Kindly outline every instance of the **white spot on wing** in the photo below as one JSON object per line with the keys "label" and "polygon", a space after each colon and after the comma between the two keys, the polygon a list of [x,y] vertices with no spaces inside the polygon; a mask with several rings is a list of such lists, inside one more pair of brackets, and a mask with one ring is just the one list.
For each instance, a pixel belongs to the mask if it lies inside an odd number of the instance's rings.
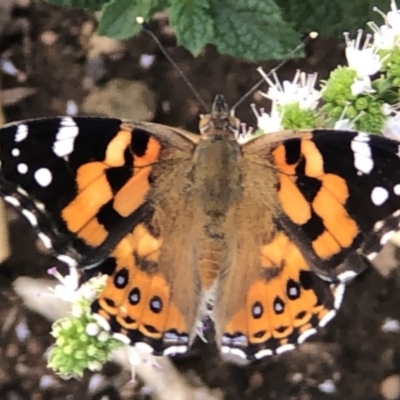
{"label": "white spot on wing", "polygon": [[372,171],[374,164],[372,157],[371,149],[369,143],[368,143],[370,139],[369,136],[363,133],[359,133],[351,142],[351,148],[353,152],[354,156],[354,165],[358,171],[365,174],[369,174]]}
{"label": "white spot on wing", "polygon": [[28,135],[28,126],[25,124],[21,124],[19,125],[18,125],[16,134],[15,135],[15,139],[14,137],[15,142],[20,142],[24,140]]}
{"label": "white spot on wing", "polygon": [[280,355],[281,354],[285,352],[290,351],[294,349],[295,349],[295,345],[291,344],[286,344],[279,347],[275,350],[276,354]]}
{"label": "white spot on wing", "polygon": [[37,226],[37,220],[35,216],[31,211],[24,209],[23,211],[22,209],[22,214],[26,217],[31,224],[33,226]]}
{"label": "white spot on wing", "polygon": [[272,350],[268,349],[263,349],[254,354],[254,356],[256,359],[260,359],[264,357],[268,357],[273,355],[273,354]]}
{"label": "white spot on wing", "polygon": [[16,188],[19,193],[24,196],[28,196],[28,193],[21,187],[19,186]]}
{"label": "white spot on wing", "polygon": [[17,148],[13,148],[11,151],[12,156],[17,157],[20,155],[20,150]]}
{"label": "white spot on wing", "polygon": [[125,344],[128,345],[130,344],[130,340],[127,336],[120,333],[113,333],[113,338],[120,341]]}
{"label": "white spot on wing", "polygon": [[44,211],[45,209],[45,207],[43,203],[36,201],[34,203],[36,208],[41,211]]}
{"label": "white spot on wing", "polygon": [[330,310],[319,322],[319,326],[322,327],[326,326],[328,322],[330,322],[335,316],[336,315],[336,311],[334,310]]}
{"label": "white spot on wing", "polygon": [[388,199],[389,195],[388,191],[384,188],[378,186],[374,188],[371,193],[371,199],[374,205],[379,206],[381,205]]}
{"label": "white spot on wing", "polygon": [[28,168],[27,164],[23,163],[21,163],[17,165],[17,171],[21,174],[26,174],[28,172]]}
{"label": "white spot on wing", "polygon": [[377,221],[374,226],[374,230],[377,231],[378,231],[383,227],[384,223],[383,221]]}
{"label": "white spot on wing", "polygon": [[340,283],[334,290],[334,307],[337,311],[340,308],[343,298],[345,290],[345,286],[346,287],[344,283]]}
{"label": "white spot on wing", "polygon": [[[240,358],[247,359],[245,352],[237,348],[232,348],[228,346],[222,346],[221,348],[221,352],[224,354],[231,354],[240,357]],[[164,353],[165,355],[165,352]]]}
{"label": "white spot on wing", "polygon": [[40,186],[45,187],[49,185],[52,181],[52,175],[49,169],[45,168],[40,168],[34,173],[34,177],[36,181]]}
{"label": "white spot on wing", "polygon": [[48,236],[41,232],[38,234],[39,240],[40,238],[46,248],[48,249],[52,248],[52,243],[49,237]]}
{"label": "white spot on wing", "polygon": [[310,329],[309,329],[302,333],[298,338],[298,343],[300,344],[304,342],[306,340],[311,336],[317,333],[317,330],[314,328]]}
{"label": "white spot on wing", "polygon": [[400,184],[396,184],[393,189],[394,193],[398,196],[400,195]]}
{"label": "white spot on wing", "polygon": [[56,136],[55,142],[53,146],[53,152],[59,157],[64,157],[68,155],[73,151],[74,147],[74,142],[79,132],[79,130],[74,120],[70,117],[66,117],[61,120],[61,125],[59,130]]}
{"label": "white spot on wing", "polygon": [[18,207],[20,207],[20,203],[19,200],[11,196],[5,196],[4,199],[5,201],[13,206]]}

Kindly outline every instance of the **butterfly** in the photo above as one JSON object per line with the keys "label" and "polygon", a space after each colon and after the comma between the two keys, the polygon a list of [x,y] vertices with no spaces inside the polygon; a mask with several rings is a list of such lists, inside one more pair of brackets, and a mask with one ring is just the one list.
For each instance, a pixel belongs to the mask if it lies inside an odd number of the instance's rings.
{"label": "butterfly", "polygon": [[326,325],[335,315],[341,304],[345,285],[366,268],[400,224],[400,146],[395,140],[354,131],[312,130],[266,134],[240,145],[237,139],[240,121],[231,115],[223,96],[216,96],[211,112],[200,119],[200,136],[180,129],[148,122],[130,122],[109,118],[65,117],[25,121],[6,125],[0,129],[0,195],[27,218],[45,245],[59,260],[87,271],[109,275],[105,287],[90,308],[98,321],[126,344],[141,346],[156,355],[169,355],[186,352],[199,330],[206,329],[208,317],[214,324],[216,342],[222,353],[253,360],[289,351]]}

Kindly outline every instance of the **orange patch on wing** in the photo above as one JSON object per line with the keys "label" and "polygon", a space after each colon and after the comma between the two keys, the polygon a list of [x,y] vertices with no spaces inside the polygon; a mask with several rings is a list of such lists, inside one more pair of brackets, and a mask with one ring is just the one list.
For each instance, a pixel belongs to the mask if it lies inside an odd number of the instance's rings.
{"label": "orange patch on wing", "polygon": [[132,135],[130,130],[121,129],[116,135],[110,142],[107,147],[106,152],[105,158],[104,162],[110,167],[117,167],[125,165],[125,160],[124,153],[126,149],[131,143]]}
{"label": "orange patch on wing", "polygon": [[306,162],[305,167],[305,175],[312,177],[317,177],[321,176],[324,172],[323,165],[323,158],[320,152],[317,148],[314,142],[310,140],[301,140],[301,152],[304,157]]}
{"label": "orange patch on wing", "polygon": [[328,258],[333,255],[338,253],[341,249],[339,242],[334,238],[330,232],[324,231],[317,239],[312,242],[312,246],[316,254],[320,257],[324,259]]}
{"label": "orange patch on wing", "polygon": [[278,193],[278,197],[281,203],[282,208],[284,211],[293,222],[300,225],[306,223],[311,217],[311,208],[310,204],[305,198],[297,187],[292,178],[283,174],[279,174],[280,183],[280,187]]}
{"label": "orange patch on wing", "polygon": [[134,229],[130,238],[131,244],[133,248],[135,248],[137,254],[141,257],[145,258],[150,261],[156,262],[158,259],[163,240],[160,238],[155,238],[149,231],[144,224],[138,224]]}
{"label": "orange patch on wing", "polygon": [[102,206],[112,199],[113,194],[108,182],[104,173],[104,166],[96,162],[83,165],[79,168],[77,175],[78,194],[72,202],[62,210],[62,217],[70,231],[78,233],[90,220],[94,218]]}
{"label": "orange patch on wing", "polygon": [[100,162],[89,162],[89,163],[81,165],[77,171],[76,184],[77,182],[78,192],[81,192],[91,185],[104,175],[107,166]]}
{"label": "orange patch on wing", "polygon": [[121,216],[126,217],[131,214],[145,202],[147,193],[150,189],[150,186],[148,178],[151,171],[151,167],[143,167],[138,170],[118,192],[115,196],[113,206],[114,208]]}
{"label": "orange patch on wing", "polygon": [[313,242],[313,247],[318,256],[325,258],[329,257],[340,251],[341,247],[349,247],[353,242],[358,233],[358,227],[354,220],[350,218],[344,206],[348,197],[348,190],[346,182],[341,178],[335,175],[329,174],[325,174],[321,179],[323,185],[313,201],[312,206],[315,212],[322,218],[326,231]]}
{"label": "orange patch on wing", "polygon": [[288,239],[286,235],[282,232],[278,232],[275,236],[271,242],[265,245],[261,246],[261,252],[260,250],[261,258],[261,262],[264,267],[270,266],[280,266],[282,261],[284,252],[285,252],[285,248],[288,244]]}
{"label": "orange patch on wing", "polygon": [[285,174],[290,175],[294,175],[295,173],[295,168],[297,167],[297,163],[295,164],[287,164],[286,159],[286,151],[285,146],[281,144],[275,149],[272,152],[277,168]]}
{"label": "orange patch on wing", "polygon": [[100,245],[107,237],[108,233],[101,223],[100,225],[96,219],[92,219],[77,232],[79,237],[85,240],[89,245],[96,246]]}

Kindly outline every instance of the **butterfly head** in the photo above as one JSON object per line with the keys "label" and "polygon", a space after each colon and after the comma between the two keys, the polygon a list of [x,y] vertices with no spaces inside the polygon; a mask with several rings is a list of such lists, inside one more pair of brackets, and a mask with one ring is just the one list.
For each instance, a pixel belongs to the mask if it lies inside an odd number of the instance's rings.
{"label": "butterfly head", "polygon": [[204,138],[218,134],[228,134],[234,138],[235,138],[239,130],[240,126],[240,120],[233,115],[229,109],[228,105],[225,100],[224,96],[220,95],[217,95],[214,101],[212,106],[211,113],[201,116],[199,125],[199,129],[202,136]]}

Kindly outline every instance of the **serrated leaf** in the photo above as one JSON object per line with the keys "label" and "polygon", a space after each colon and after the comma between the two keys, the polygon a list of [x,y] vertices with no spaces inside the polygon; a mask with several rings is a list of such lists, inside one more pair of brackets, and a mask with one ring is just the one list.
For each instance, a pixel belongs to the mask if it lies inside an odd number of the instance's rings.
{"label": "serrated leaf", "polygon": [[175,29],[178,44],[183,46],[190,50],[193,55],[197,56],[206,44],[210,42],[214,34],[213,22],[209,12],[210,6],[206,0],[194,0],[190,1],[172,0],[169,10],[170,14],[169,22]]}
{"label": "serrated leaf", "polygon": [[[360,28],[366,28],[366,23],[371,20],[378,21],[380,26],[383,21],[381,16],[377,13],[373,11],[373,6],[377,5],[377,0],[353,0],[349,1],[307,0],[275,0],[283,12],[286,20],[292,22],[297,30],[302,33],[313,31],[317,31],[320,35],[328,37],[336,37],[341,36],[344,31],[355,31]],[[388,10],[390,5],[390,1],[380,2],[379,8],[384,12]]]}
{"label": "serrated leaf", "polygon": [[280,10],[273,0],[211,0],[211,13],[214,19],[215,34],[213,42],[221,53],[227,54],[256,61],[266,59],[279,59],[286,58],[288,55],[300,42],[299,34],[287,23],[282,19]]}
{"label": "serrated leaf", "polygon": [[109,0],[44,0],[48,3],[59,6],[67,7],[71,7],[87,9],[91,10],[96,11],[100,10]]}
{"label": "serrated leaf", "polygon": [[146,20],[150,20],[155,12],[165,9],[167,5],[167,0],[112,0],[103,7],[98,29],[100,35],[108,36],[118,40],[122,40],[127,39],[139,33],[142,29],[141,25],[136,22],[136,17],[142,17]]}

